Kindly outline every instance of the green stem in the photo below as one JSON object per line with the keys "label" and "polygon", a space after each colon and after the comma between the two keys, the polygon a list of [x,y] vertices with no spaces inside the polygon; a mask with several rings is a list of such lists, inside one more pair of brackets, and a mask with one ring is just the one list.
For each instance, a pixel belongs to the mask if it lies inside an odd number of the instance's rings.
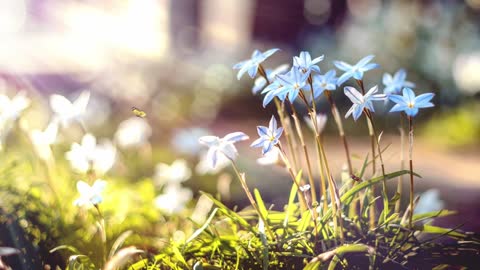
{"label": "green stem", "polygon": [[253,197],[252,193],[250,191],[246,182],[244,174],[240,173],[238,169],[234,160],[230,159],[233,168],[236,174],[236,175],[240,182],[242,187],[244,190],[252,206],[256,211],[258,213],[259,217],[263,222],[268,233],[272,240],[275,239],[275,236],[271,230],[271,229],[267,222],[266,217],[264,217],[259,208],[256,202]]}
{"label": "green stem", "polygon": [[[401,149],[400,156],[400,170],[404,170],[405,168],[405,160],[404,153],[405,141],[405,137],[404,124],[403,117],[400,117],[400,128],[399,126],[400,136]],[[403,180],[403,175],[399,176],[399,179],[397,187],[397,192],[399,197],[395,205],[395,212],[398,213],[400,212],[401,202],[403,190],[403,184],[402,186]]]}
{"label": "green stem", "polygon": [[414,208],[414,184],[413,163],[413,130],[414,132],[413,125],[413,119],[410,115],[408,118],[409,124],[409,157],[410,177],[410,202],[409,200],[410,206],[409,225],[411,229],[413,226],[412,220],[413,216]]}
{"label": "green stem", "polygon": [[103,264],[105,265],[107,261],[107,239],[106,230],[105,219],[102,213],[98,204],[97,204],[95,205],[94,205],[100,218],[98,222],[99,222],[100,235],[103,251],[102,249],[103,257]]}
{"label": "green stem", "polygon": [[339,134],[343,143],[347,160],[348,168],[350,176],[351,175],[353,174],[353,168],[351,160],[349,148],[346,136],[344,130],[342,121],[337,107],[331,95],[330,91],[326,90],[325,89],[324,94],[326,96],[331,108],[331,111],[337,126]]}
{"label": "green stem", "polygon": [[295,125],[297,133],[298,136],[303,149],[304,154],[307,166],[307,170],[309,182],[311,188],[310,190],[313,202],[317,202],[316,193],[316,189],[313,177],[310,160],[309,154],[305,142],[298,115],[292,103],[287,101],[290,105],[292,112]]}
{"label": "green stem", "polygon": [[302,212],[306,210],[308,207],[305,199],[301,191],[300,187],[304,185],[304,184],[302,180],[299,184],[296,180],[296,176],[299,172],[296,173],[294,172],[282,146],[280,142],[275,146],[280,150],[280,154],[285,164],[287,171],[288,171],[293,182],[297,187],[297,193],[302,211]]}

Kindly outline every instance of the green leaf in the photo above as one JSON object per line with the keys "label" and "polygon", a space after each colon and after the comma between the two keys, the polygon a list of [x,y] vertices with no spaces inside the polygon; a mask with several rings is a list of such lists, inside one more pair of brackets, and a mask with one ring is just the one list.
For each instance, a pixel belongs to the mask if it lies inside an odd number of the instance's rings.
{"label": "green leaf", "polygon": [[466,237],[466,235],[458,232],[454,230],[448,228],[444,228],[436,226],[430,225],[423,225],[420,231],[427,233],[434,234],[440,234],[449,236],[453,238],[458,238],[462,239]]}
{"label": "green leaf", "polygon": [[266,219],[268,219],[268,212],[264,202],[258,189],[256,187],[254,190],[255,201],[256,200],[259,210],[262,216]]}
{"label": "green leaf", "polygon": [[128,237],[130,237],[133,232],[134,231],[128,230],[124,232],[116,239],[111,248],[108,258],[112,258],[115,254],[118,249],[119,248],[121,247]]}
{"label": "green leaf", "polygon": [[412,218],[413,221],[418,221],[427,219],[432,218],[443,217],[455,214],[457,214],[457,211],[445,210],[439,210],[441,211],[436,211],[418,214],[414,214]]}
{"label": "green leaf", "polygon": [[216,199],[211,195],[202,191],[200,191],[200,193],[208,197],[222,212],[240,225],[253,232],[255,232],[251,225],[243,218],[238,214],[235,212],[231,210],[222,203]]}
{"label": "green leaf", "polygon": [[310,210],[307,210],[303,212],[302,217],[297,228],[297,231],[300,232],[304,232],[308,227],[311,221],[312,221],[311,212]]}
{"label": "green leaf", "polygon": [[68,245],[62,245],[58,246],[54,248],[49,251],[51,253],[53,253],[60,250],[68,250],[75,254],[80,254],[81,252],[79,250],[72,246]]}
{"label": "green leaf", "polygon": [[[395,172],[391,173],[384,176],[380,176],[363,182],[356,185],[346,192],[341,196],[341,203],[345,202],[362,190],[363,190],[384,180],[389,180],[398,177],[398,176],[410,173],[410,171],[408,170],[402,170]],[[331,208],[329,208],[322,218],[322,223],[325,224],[325,222],[331,218],[333,213]],[[421,176],[415,173],[413,174],[417,176],[417,177],[421,177]]]}
{"label": "green leaf", "polygon": [[192,241],[202,233],[209,225],[213,219],[217,212],[219,208],[215,208],[210,215],[204,224],[198,229],[187,239],[185,244],[187,244]]}
{"label": "green leaf", "polygon": [[[294,182],[291,189],[287,206],[285,213],[286,213],[285,219],[283,225],[286,228],[288,225],[290,216],[292,216],[294,214],[296,207],[294,203],[295,198],[297,195],[298,188],[296,184]],[[301,170],[297,173],[296,180],[294,180],[298,183],[302,176],[302,170]]]}

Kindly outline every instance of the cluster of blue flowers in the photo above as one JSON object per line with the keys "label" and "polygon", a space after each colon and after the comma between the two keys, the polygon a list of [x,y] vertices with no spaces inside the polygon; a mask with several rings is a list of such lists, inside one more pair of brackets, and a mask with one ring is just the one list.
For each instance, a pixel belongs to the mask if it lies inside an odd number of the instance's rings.
{"label": "cluster of blue flowers", "polygon": [[[347,119],[351,114],[355,121],[365,112],[374,112],[373,100],[393,101],[394,105],[389,112],[403,112],[409,117],[416,116],[420,108],[433,107],[432,99],[435,94],[429,93],[416,96],[411,88],[415,87],[415,84],[406,80],[406,72],[402,68],[393,75],[385,73],[383,77],[383,94],[379,93],[378,86],[374,86],[365,93],[363,86],[363,77],[366,72],[379,67],[377,63],[372,63],[373,55],[366,56],[353,65],[342,61],[333,61],[334,66],[344,72],[337,78],[335,69],[327,71],[323,75],[318,64],[325,59],[323,55],[313,59],[308,52],[302,51],[299,56],[293,57],[293,66],[289,69],[285,64],[274,70],[263,69],[262,62],[280,50],[275,48],[262,53],[256,49],[251,58],[236,64],[232,67],[239,70],[236,78],[239,79],[247,72],[252,79],[260,73],[251,92],[255,94],[259,92],[264,95],[263,102],[264,107],[276,98],[283,102],[287,101],[292,102],[300,95],[306,101],[306,95],[313,102],[317,99],[326,91],[333,91],[353,77],[361,87],[361,92],[351,86],[344,86],[344,94],[350,99],[353,104],[346,114]],[[273,144],[277,143],[282,131],[276,130],[276,120],[272,117],[270,128],[262,127],[257,128],[260,137],[252,146],[261,147],[264,154],[270,150]]]}

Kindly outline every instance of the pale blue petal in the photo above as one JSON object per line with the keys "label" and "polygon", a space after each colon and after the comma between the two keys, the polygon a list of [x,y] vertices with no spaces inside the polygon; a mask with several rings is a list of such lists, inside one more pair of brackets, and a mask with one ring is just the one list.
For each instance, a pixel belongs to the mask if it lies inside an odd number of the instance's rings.
{"label": "pale blue petal", "polygon": [[419,109],[415,107],[413,108],[406,107],[408,108],[405,111],[405,113],[409,116],[413,117],[418,113]]}
{"label": "pale blue petal", "polygon": [[401,82],[405,81],[407,75],[405,70],[403,69],[398,70],[395,74],[395,81],[397,82]]}
{"label": "pale blue petal", "polygon": [[378,68],[380,67],[380,65],[375,63],[370,63],[360,68],[359,69],[363,72]]}
{"label": "pale blue petal", "polygon": [[351,71],[347,71],[338,78],[336,83],[337,83],[338,87],[339,86],[345,82],[353,76],[352,72]]}
{"label": "pale blue petal", "polygon": [[390,95],[389,98],[392,102],[402,105],[407,105],[407,103],[403,96],[397,95]]}
{"label": "pale blue petal", "polygon": [[246,140],[250,139],[249,138],[249,136],[242,132],[234,132],[226,135],[223,139],[223,140],[231,142],[236,142]]}
{"label": "pale blue petal", "polygon": [[277,129],[277,122],[274,116],[272,114],[272,116],[269,122],[269,130],[273,132]]}
{"label": "pale blue petal", "polygon": [[[433,93],[424,93],[426,94],[422,94],[416,97],[415,98],[415,103],[414,101],[415,106],[420,108],[424,107],[425,104],[430,103],[431,99],[435,96],[434,95]],[[431,107],[430,105],[429,107]]]}
{"label": "pale blue petal", "polygon": [[272,148],[273,144],[269,141],[266,141],[263,146],[262,153],[264,155],[269,152]]}
{"label": "pale blue petal", "polygon": [[362,106],[358,106],[354,109],[353,114],[354,121],[355,121],[361,116],[363,111],[363,107]]}
{"label": "pale blue petal", "polygon": [[218,152],[216,148],[210,148],[208,151],[206,156],[208,164],[209,164],[211,168],[215,168],[216,166],[217,160],[217,156]]}
{"label": "pale blue petal", "polygon": [[324,76],[326,81],[329,81],[333,79],[336,75],[336,71],[333,69],[331,70],[330,70],[327,72],[326,72]]}
{"label": "pale blue petal", "polygon": [[383,75],[382,82],[383,84],[388,87],[393,81],[393,80],[392,76],[388,73],[386,73]]}
{"label": "pale blue petal", "polygon": [[257,132],[259,136],[268,136],[268,133],[269,129],[267,127],[263,126],[257,126]]}
{"label": "pale blue petal", "polygon": [[415,83],[407,81],[405,81],[403,85],[404,87],[413,88],[416,86]]}
{"label": "pale blue petal", "polygon": [[362,80],[363,76],[363,72],[359,70],[357,70],[353,73],[353,77],[357,80]]}
{"label": "pale blue petal", "polygon": [[359,104],[363,102],[363,97],[360,92],[355,89],[354,87],[347,86],[345,87],[344,88],[344,92],[346,96],[350,99],[352,103],[357,104]]}
{"label": "pale blue petal", "polygon": [[345,62],[341,61],[333,61],[334,65],[339,69],[344,71],[348,71],[352,69],[352,66],[349,64]]}
{"label": "pale blue petal", "polygon": [[363,67],[364,66],[369,62],[376,56],[373,55],[369,55],[365,57],[360,60],[355,66],[359,67]]}
{"label": "pale blue petal", "polygon": [[312,64],[314,65],[322,61],[323,61],[324,57],[324,55],[322,55],[312,60],[311,63]]}
{"label": "pale blue petal", "polygon": [[397,104],[393,106],[390,110],[390,112],[397,112],[404,111],[409,108],[407,107],[409,106],[407,106],[403,104]]}
{"label": "pale blue petal", "polygon": [[233,69],[241,69],[244,65],[250,61],[251,60],[244,60],[246,61],[242,61],[238,63],[236,63],[233,67]]}
{"label": "pale blue petal", "polygon": [[254,78],[256,75],[258,69],[258,65],[251,65],[253,66],[249,67],[248,72],[248,73],[251,78]]}
{"label": "pale blue petal", "polygon": [[263,53],[263,56],[265,59],[269,57],[281,49],[275,48],[272,49],[268,50],[267,51]]}
{"label": "pale blue petal", "polygon": [[283,132],[283,128],[281,127],[277,129],[275,135],[275,139],[278,140],[279,140]]}
{"label": "pale blue petal", "polygon": [[263,145],[265,141],[266,140],[267,140],[266,138],[262,137],[261,137],[257,139],[249,146],[257,148],[258,147],[263,147]]}
{"label": "pale blue petal", "polygon": [[408,88],[404,88],[403,91],[403,95],[405,99],[405,100],[407,103],[411,103],[415,101],[415,94],[412,89]]}
{"label": "pale blue petal", "polygon": [[352,114],[354,110],[357,105],[354,104],[347,112],[345,116],[345,118],[347,118]]}
{"label": "pale blue petal", "polygon": [[249,68],[250,64],[245,64],[245,66],[244,64],[238,72],[237,75],[237,80],[241,80],[240,79],[243,75],[244,74],[246,73]]}

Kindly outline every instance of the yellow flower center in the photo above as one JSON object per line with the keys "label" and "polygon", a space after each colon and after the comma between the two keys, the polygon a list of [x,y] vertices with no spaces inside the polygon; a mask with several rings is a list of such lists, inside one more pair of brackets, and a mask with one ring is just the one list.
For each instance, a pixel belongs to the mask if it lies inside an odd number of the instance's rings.
{"label": "yellow flower center", "polygon": [[294,84],[294,89],[299,89],[300,87],[301,86],[297,83]]}
{"label": "yellow flower center", "polygon": [[410,102],[410,104],[409,102],[407,106],[410,108],[413,108],[414,106],[414,102]]}

